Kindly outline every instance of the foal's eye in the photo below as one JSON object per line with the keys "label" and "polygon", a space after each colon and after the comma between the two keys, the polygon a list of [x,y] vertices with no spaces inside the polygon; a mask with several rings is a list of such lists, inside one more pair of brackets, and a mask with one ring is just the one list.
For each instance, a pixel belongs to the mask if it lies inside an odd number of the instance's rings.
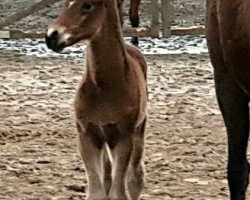
{"label": "foal's eye", "polygon": [[83,4],[81,9],[83,13],[86,13],[92,10],[93,7],[94,6],[88,3],[85,3]]}

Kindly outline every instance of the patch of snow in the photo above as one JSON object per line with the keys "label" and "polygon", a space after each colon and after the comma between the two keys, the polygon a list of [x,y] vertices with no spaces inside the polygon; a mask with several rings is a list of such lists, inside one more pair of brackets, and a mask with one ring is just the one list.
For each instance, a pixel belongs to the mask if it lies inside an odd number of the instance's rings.
{"label": "patch of snow", "polygon": [[[166,54],[180,54],[184,53],[191,54],[199,54],[208,52],[205,37],[203,36],[173,36],[169,38],[163,38],[159,39],[155,38],[140,38],[140,42],[139,47],[145,55]],[[46,57],[57,57],[64,56],[62,57],[81,58],[85,52],[85,44],[79,43],[70,47],[65,48],[65,50],[59,54],[52,51],[48,49],[43,39],[26,39],[14,40],[0,39],[0,50],[11,51],[18,52],[29,56]],[[128,43],[130,43],[131,38],[126,36],[125,41]]]}

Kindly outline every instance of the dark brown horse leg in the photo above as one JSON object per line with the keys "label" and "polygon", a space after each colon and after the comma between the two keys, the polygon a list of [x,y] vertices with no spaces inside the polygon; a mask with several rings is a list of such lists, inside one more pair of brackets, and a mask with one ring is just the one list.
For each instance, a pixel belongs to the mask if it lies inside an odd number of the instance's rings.
{"label": "dark brown horse leg", "polygon": [[249,167],[246,155],[246,152],[249,134],[249,110],[248,105],[249,99],[242,89],[230,77],[228,73],[228,68],[224,60],[219,29],[218,18],[216,14],[216,8],[215,1],[207,0],[206,29],[206,36],[211,60],[215,73],[215,83],[218,102],[223,115],[224,121],[227,129],[228,139],[228,180],[231,198],[231,200],[245,200],[245,192],[248,184],[249,176]]}
{"label": "dark brown horse leg", "polygon": [[[130,17],[130,21],[133,28],[138,28],[139,26],[140,21],[139,16],[139,9],[141,1],[142,0],[131,0],[130,5],[129,15]],[[138,46],[139,42],[138,37],[132,37],[132,44],[135,44],[133,45]]]}
{"label": "dark brown horse leg", "polygon": [[[225,76],[225,78],[217,78],[215,73],[216,89],[219,105],[221,109],[227,130],[228,138],[228,179],[231,196],[231,200],[245,200],[245,193],[248,185],[249,179],[249,166],[246,155],[249,133],[249,109],[248,105],[249,99],[242,89],[234,82],[227,77],[229,76]],[[222,77],[222,74],[219,76]]]}

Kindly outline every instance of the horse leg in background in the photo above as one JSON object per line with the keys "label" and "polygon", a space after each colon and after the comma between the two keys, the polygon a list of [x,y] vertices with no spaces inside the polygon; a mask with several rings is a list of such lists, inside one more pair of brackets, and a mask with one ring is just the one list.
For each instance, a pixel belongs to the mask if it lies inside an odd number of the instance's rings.
{"label": "horse leg in background", "polygon": [[216,89],[219,105],[221,109],[227,130],[228,138],[228,180],[230,191],[231,196],[231,200],[245,200],[245,193],[248,185],[249,179],[249,166],[246,155],[249,133],[249,110],[248,106],[249,98],[241,88],[232,80],[226,76],[222,79],[220,73],[220,79],[216,81],[216,74],[215,72]]}
{"label": "horse leg in background", "polygon": [[249,99],[248,95],[242,89],[229,75],[226,63],[225,64],[221,43],[218,19],[214,10],[217,7],[214,5],[216,1],[207,0],[206,29],[206,35],[211,61],[214,68],[215,79],[215,83],[217,98],[224,120],[227,129],[228,139],[228,182],[231,196],[231,200],[245,200],[245,192],[248,185],[249,175],[249,166],[246,155],[249,133],[249,109],[248,105]]}
{"label": "horse leg in background", "polygon": [[[130,0],[130,5],[129,14],[131,25],[134,28],[138,28],[139,26],[140,21],[139,16],[139,11],[141,0]],[[139,41],[138,37],[132,37],[132,41],[131,41],[133,45],[138,46],[139,42]]]}

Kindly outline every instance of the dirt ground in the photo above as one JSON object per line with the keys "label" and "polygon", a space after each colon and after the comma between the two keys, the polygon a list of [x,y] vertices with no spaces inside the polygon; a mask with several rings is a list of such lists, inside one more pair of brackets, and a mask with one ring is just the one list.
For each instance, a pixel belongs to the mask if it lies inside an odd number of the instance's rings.
{"label": "dirt ground", "polygon": [[[83,60],[68,60],[61,58],[41,58],[30,57],[8,52],[0,52],[0,83],[0,159],[0,200],[19,200],[71,200],[84,199],[86,187],[86,177],[82,161],[77,153],[76,140],[76,131],[72,115],[72,102],[80,79],[84,71]],[[169,199],[202,200],[221,200],[228,199],[228,191],[226,181],[226,135],[221,116],[215,100],[212,69],[207,55],[163,55],[147,56],[149,68],[148,76],[149,86],[149,119],[147,130],[145,160],[147,174],[145,188],[142,196],[142,200],[165,200]]]}
{"label": "dirt ground", "polygon": [[[205,4],[205,0],[171,0],[172,14],[171,18],[171,22],[172,26],[178,26],[187,27],[195,25],[204,25]],[[48,24],[59,14],[61,7],[63,1],[51,6],[46,8],[14,24],[6,28],[9,29],[38,30],[42,30],[46,29]],[[33,4],[34,4],[34,0],[0,0],[0,19],[6,18],[8,16]],[[141,26],[150,26],[151,18],[151,0],[142,0],[142,3],[140,12]],[[129,26],[128,14],[129,0],[125,0],[125,27]]]}

